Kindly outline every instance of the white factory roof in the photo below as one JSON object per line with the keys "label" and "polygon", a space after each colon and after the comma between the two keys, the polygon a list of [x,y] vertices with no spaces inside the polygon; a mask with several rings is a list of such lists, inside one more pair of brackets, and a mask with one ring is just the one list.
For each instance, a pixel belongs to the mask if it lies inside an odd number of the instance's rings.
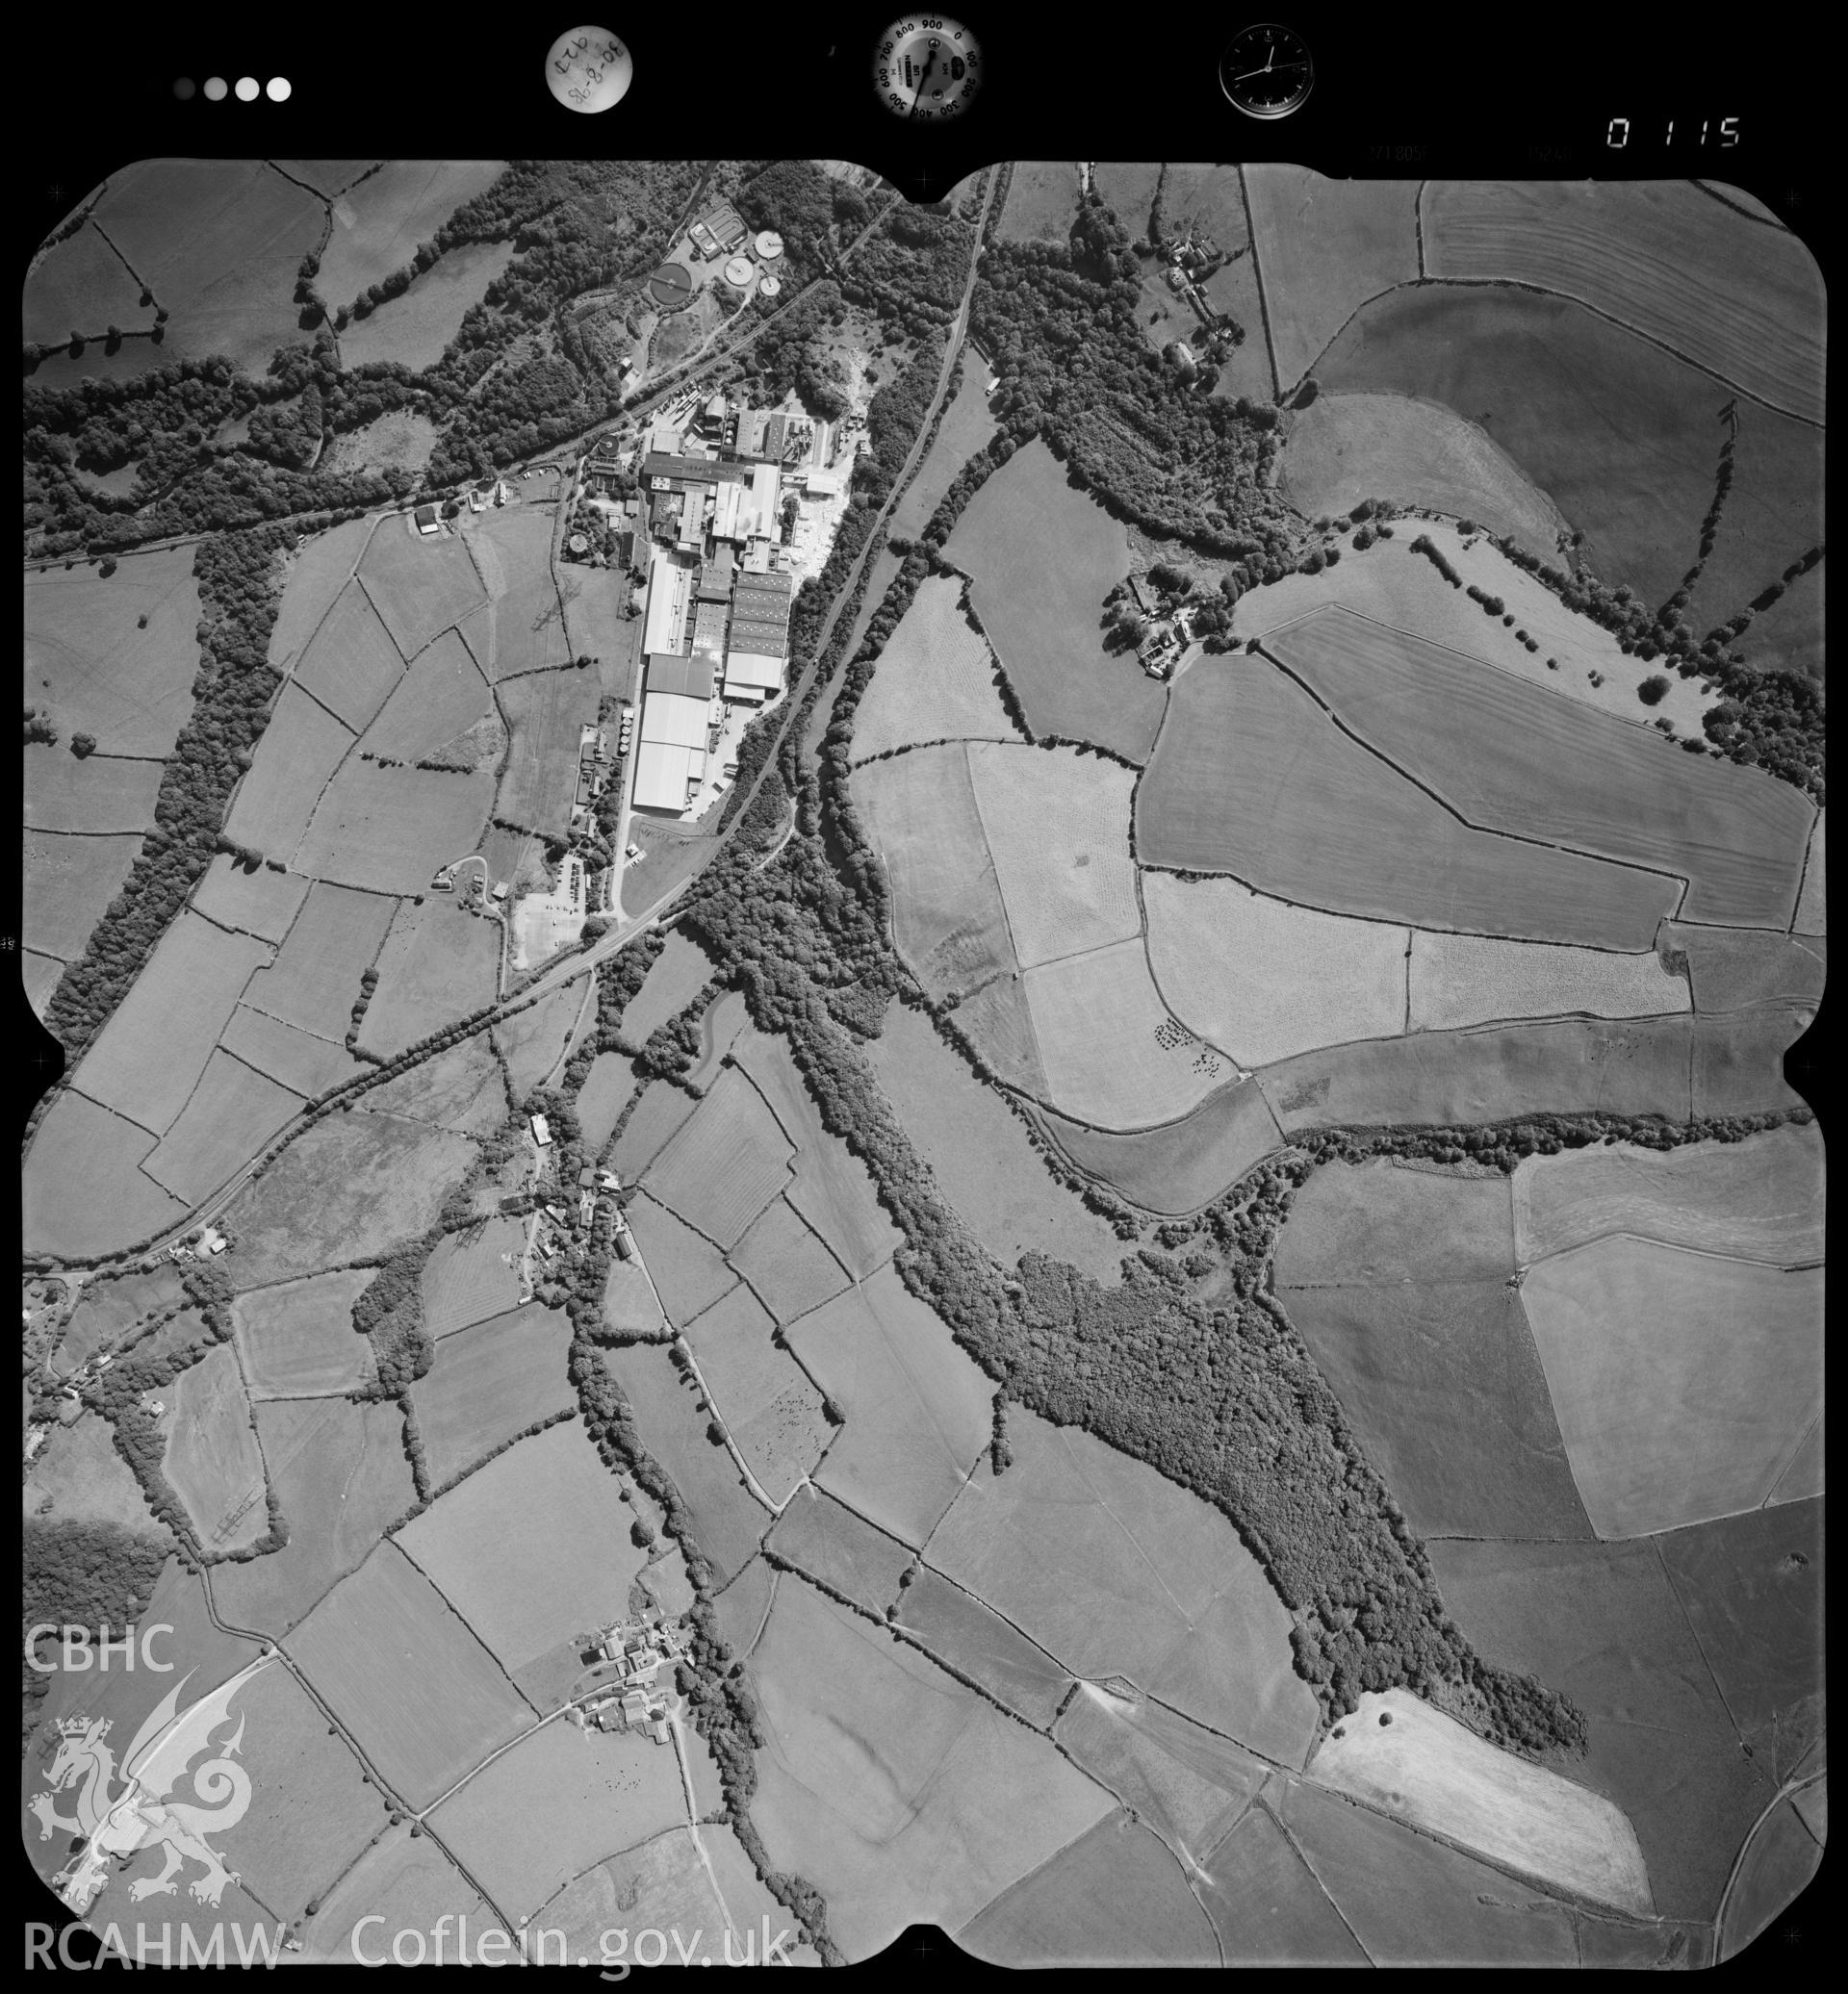
{"label": "white factory roof", "polygon": [[705,751],[711,709],[709,701],[676,693],[653,690],[645,692],[640,735],[643,746],[654,745],[675,746]]}
{"label": "white factory roof", "polygon": [[814,469],[808,472],[806,488],[808,496],[818,498],[831,498],[838,495],[841,485],[839,474],[834,472]]}
{"label": "white factory roof", "polygon": [[652,558],[643,647],[644,652],[670,652],[678,651],[690,593],[695,584],[698,564],[657,549]]}
{"label": "white factory roof", "polygon": [[741,483],[729,482],[716,487],[714,509],[711,530],[716,539],[732,540],[740,537],[739,519],[745,489]]}
{"label": "white factory roof", "polygon": [[745,651],[732,651],[728,653],[725,667],[724,689],[727,698],[758,697],[782,690],[783,662],[782,658]]}
{"label": "white factory roof", "polygon": [[706,756],[702,750],[644,740],[637,753],[633,801],[636,807],[682,811],[687,804],[689,786],[704,780]]}

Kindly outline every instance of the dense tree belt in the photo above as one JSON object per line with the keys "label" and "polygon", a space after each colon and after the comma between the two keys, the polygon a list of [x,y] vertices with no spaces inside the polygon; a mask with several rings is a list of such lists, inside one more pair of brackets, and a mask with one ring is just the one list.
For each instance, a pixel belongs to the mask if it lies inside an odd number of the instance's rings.
{"label": "dense tree belt", "polygon": [[[135,1531],[113,1521],[58,1520],[30,1517],[25,1520],[22,1540],[22,1629],[43,1624],[83,1627],[96,1638],[119,1637],[146,1606],[172,1546],[164,1534]],[[28,1741],[38,1723],[38,1705],[48,1692],[52,1675],[22,1662],[22,1730]]]}

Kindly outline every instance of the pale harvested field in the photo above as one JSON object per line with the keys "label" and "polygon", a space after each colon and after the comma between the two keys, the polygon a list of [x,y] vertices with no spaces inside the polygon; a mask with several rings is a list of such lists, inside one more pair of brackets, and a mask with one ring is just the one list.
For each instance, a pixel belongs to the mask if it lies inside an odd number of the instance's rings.
{"label": "pale harvested field", "polygon": [[302,1111],[301,1096],[222,1050],[213,1051],[185,1108],[142,1164],[145,1171],[189,1205],[198,1205],[246,1162],[257,1156],[269,1141]]}
{"label": "pale harvested field", "polygon": [[352,732],[292,683],[286,685],[255,752],[252,765],[240,783],[225,827],[226,834],[242,846],[287,862],[293,856],[325,788],[355,741]]}
{"label": "pale harvested field", "polygon": [[750,1290],[740,1284],[700,1316],[685,1333],[721,1420],[765,1495],[781,1505],[814,1466],[834,1433],[823,1414],[820,1394],[786,1350],[772,1342],[776,1322]]}
{"label": "pale harvested field", "polygon": [[230,1549],[254,1541],[268,1529],[265,1470],[236,1354],[220,1344],[164,1392],[169,1409],[164,1423],[167,1444],[162,1466],[166,1477],[184,1501],[201,1543],[209,1550]]}
{"label": "pale harvested field", "polygon": [[1803,883],[1793,923],[1794,932],[1804,934],[1826,934],[1826,880],[1825,811],[1819,811],[1811,836]]}
{"label": "pale harvested field", "polygon": [[1231,1060],[1174,1024],[1156,989],[1140,936],[1030,970],[1023,977],[1053,1105],[1080,1120],[1114,1129],[1143,1127],[1179,1118],[1237,1073]]}
{"label": "pale harvested field", "polygon": [[1552,1257],[1528,1268],[1523,1291],[1577,1484],[1595,1528],[1606,1540],[1670,1529],[1756,1507],[1765,1499],[1814,1419],[1822,1390],[1822,1270],[1790,1271],[1618,1235]]}
{"label": "pale harvested field", "polygon": [[361,977],[375,959],[390,929],[397,904],[389,898],[317,882],[272,964],[252,977],[246,993],[250,1007],[320,1037],[340,1042],[349,1028],[351,1009],[361,996]]}
{"label": "pale harvested field", "polygon": [[670,1320],[678,1327],[685,1325],[735,1285],[736,1278],[716,1247],[661,1206],[645,1196],[632,1200],[626,1212],[641,1257]]}
{"label": "pale harvested field", "polygon": [[517,1443],[407,1525],[396,1540],[512,1674],[579,1631],[605,1624],[625,1612],[630,1583],[647,1560],[629,1536],[632,1512],[619,1499],[620,1478],[605,1467],[576,1418]]}
{"label": "pale harvested field", "polygon": [[287,674],[304,652],[315,631],[346,586],[379,521],[368,516],[343,523],[312,538],[303,551],[286,556],[286,583],[269,644],[268,662],[279,673]]}
{"label": "pale harvested field", "polygon": [[86,1093],[156,1133],[169,1127],[184,1107],[253,970],[270,961],[274,951],[250,936],[227,933],[187,910],[160,940],[149,962],[78,1066],[77,1080]]}
{"label": "pale harvested field", "polygon": [[195,548],[187,547],[123,557],[108,578],[90,566],[27,573],[24,578],[24,653],[26,703],[48,706],[65,743],[76,730],[91,732],[103,754],[158,756],[168,754],[192,707],[192,682],[198,669],[198,591],[192,575]]}
{"label": "pale harvested field", "polygon": [[94,927],[124,885],[142,843],[141,836],[84,836],[26,830],[22,841],[21,947],[64,962],[81,955]]}
{"label": "pale harvested field", "polygon": [[1370,297],[1418,276],[1416,181],[1332,181],[1303,166],[1248,164],[1244,169],[1256,254],[1263,282],[1280,388],[1287,392],[1309,371],[1321,352],[1355,309]]}
{"label": "pale harvested field", "polygon": [[1431,275],[1516,281],[1574,296],[1655,339],[1771,405],[1819,424],[1824,419],[1823,362],[1825,294],[1819,265],[1798,236],[1738,216],[1687,182],[1431,182],[1423,194],[1426,263]]}
{"label": "pale harvested field", "polygon": [[601,1151],[607,1141],[624,1109],[637,1089],[632,1065],[619,1054],[603,1053],[594,1061],[575,1104],[585,1147],[594,1154]]}
{"label": "pale harvested field", "polygon": [[608,1159],[610,1167],[626,1184],[636,1181],[648,1164],[693,1112],[697,1104],[688,1094],[658,1080],[646,1085],[625,1128],[612,1143]]}
{"label": "pale harvested field", "polygon": [[[698,1060],[686,1076],[689,1085],[708,1091],[715,1086],[733,1044],[748,1022],[749,1014],[744,992],[734,987],[722,992],[701,1017]],[[578,1103],[582,1122],[581,1094]]]}
{"label": "pale harvested field", "polygon": [[[378,1958],[381,1949],[367,1942],[379,1931],[432,1930],[442,1917],[465,1918],[473,1934],[500,1929],[494,1916],[446,1853],[427,1835],[411,1839],[409,1823],[389,1828],[321,1901],[317,1915],[304,1920],[302,1960],[352,1966]],[[354,1933],[362,1919],[376,1914],[385,1920],[384,1926],[369,1925],[359,1934],[359,1953],[354,1951]]]}
{"label": "pale harvested field", "polygon": [[998,427],[986,395],[988,376],[986,364],[965,345],[962,357],[962,377],[954,396],[945,407],[936,435],[917,471],[889,518],[890,532],[912,538],[924,530],[953,481],[977,451],[985,447]]}
{"label": "pale harvested field", "polygon": [[1002,703],[995,682],[995,667],[984,637],[970,625],[960,603],[964,584],[953,577],[927,577],[881,653],[870,686],[856,708],[852,747],[857,762],[917,743],[960,739],[1013,741],[1021,738]]}
{"label": "pale harvested field", "polygon": [[1190,1115],[1156,1130],[1125,1136],[1091,1130],[1049,1112],[1040,1118],[1055,1142],[1080,1170],[1098,1178],[1145,1210],[1173,1215],[1197,1210],[1230,1186],[1251,1165],[1281,1143],[1281,1133],[1265,1092],[1254,1078],[1221,1086]]}
{"label": "pale harvested field", "polygon": [[1115,762],[1068,749],[1044,750],[976,743],[967,752],[978,809],[991,849],[1018,960],[1023,968],[1138,935],[1142,925],[1128,843],[1135,774]]}
{"label": "pale harvested field", "polygon": [[[1339,728],[1309,693],[1262,658],[1237,654],[1202,659],[1176,682],[1168,722],[1137,798],[1136,849],[1142,864],[1232,874],[1263,891],[1334,911],[1428,927],[1638,949],[1647,946],[1682,893],[1679,880],[1502,836],[1468,826]],[[1478,689],[1485,703],[1525,689],[1467,659],[1458,661],[1488,684]],[[1412,641],[1332,609],[1320,617],[1343,616],[1374,638],[1373,652]],[[1685,762],[1673,749],[1638,740],[1637,748]],[[1287,639],[1294,656],[1302,651],[1296,625]],[[1524,752],[1532,753],[1531,739],[1516,731]]]}
{"label": "pale harvested field", "polygon": [[1290,419],[1279,488],[1306,516],[1346,515],[1366,499],[1378,498],[1474,518],[1549,564],[1557,561],[1557,535],[1568,524],[1555,503],[1477,423],[1432,400],[1377,394],[1322,395]]}
{"label": "pale harvested field", "polygon": [[888,1265],[857,1288],[824,1304],[787,1331],[796,1356],[846,1417],[816,1480],[849,1506],[909,1544],[921,1545],[953,1500],[992,1434],[992,1385],[955,1342],[940,1317],[906,1291]]}
{"label": "pale harvested field", "polygon": [[293,675],[295,681],[356,733],[363,733],[404,676],[404,661],[357,579],[348,583],[313,637]]}
{"label": "pale harvested field", "polygon": [[1509,1184],[1500,1171],[1469,1176],[1437,1167],[1375,1160],[1357,1165],[1332,1165],[1318,1169],[1296,1194],[1276,1244],[1275,1276],[1279,1287],[1293,1289],[1349,1284],[1383,1286],[1421,1283],[1504,1283],[1514,1269]]}
{"label": "pale harvested field", "polygon": [[62,979],[65,965],[62,959],[41,955],[27,947],[20,950],[20,979],[28,1003],[36,1016],[42,1020],[58,984]]}
{"label": "pale harvested field", "polygon": [[848,1277],[811,1227],[781,1197],[770,1204],[729,1255],[729,1263],[750,1285],[781,1323],[792,1322],[848,1285]]}
{"label": "pale harvested field", "polygon": [[435,1340],[510,1311],[518,1304],[521,1285],[517,1263],[525,1244],[526,1227],[520,1218],[507,1216],[483,1219],[478,1227],[446,1237],[427,1262],[422,1280],[425,1330]]}
{"label": "pale harvested field", "polygon": [[710,1093],[650,1166],[645,1180],[651,1194],[724,1249],[733,1246],[761,1211],[789,1183],[792,1148],[757,1089],[736,1069],[724,1072]]}
{"label": "pale harvested field", "polygon": [[774,1865],[806,1876],[827,1898],[831,1932],[849,1959],[865,1959],[918,1918],[958,1930],[1005,1885],[1035,1868],[1112,1808],[1111,1798],[1040,1739],[1004,1716],[915,1650],[790,1575],[784,1575],[751,1667],[768,1737],[752,1815]]}
{"label": "pale harvested field", "polygon": [[382,757],[411,761],[425,758],[493,712],[493,699],[488,684],[461,638],[453,631],[445,631],[426,647],[395,683],[363,735],[363,750]]}
{"label": "pale harvested field", "polygon": [[917,751],[855,770],[850,787],[891,884],[895,942],[902,956],[936,997],[968,989],[1014,967],[1014,948],[993,856],[977,809],[966,747],[955,744]]}
{"label": "pale harvested field", "polygon": [[82,759],[70,754],[67,738],[57,744],[27,745],[24,755],[23,821],[35,829],[50,832],[138,834],[151,827],[163,771],[161,762],[97,754]]}
{"label": "pale harvested field", "polygon": [[1757,769],[1687,755],[1648,731],[1623,727],[1538,685],[1514,682],[1450,650],[1378,626],[1346,610],[1328,609],[1268,639],[1268,648],[1362,739],[1446,799],[1471,822],[1521,836],[1556,841],[1616,861],[1686,877],[1691,882],[1681,917],[1725,925],[1784,927],[1791,918],[1813,812],[1803,793]]}
{"label": "pale harvested field", "polygon": [[1019,1627],[1073,1674],[1096,1680],[1120,1673],[1149,1695],[1275,1760],[1300,1765],[1316,1732],[1318,1706],[1292,1663],[1289,1615],[1229,1521],[1203,1501],[1079,1428],[1057,1428],[1017,1405],[1010,1408],[1009,1434],[1014,1463],[997,1478],[984,1458],[926,1546],[926,1561]]}
{"label": "pale harvested field", "polygon": [[414,657],[438,635],[485,603],[488,593],[462,539],[452,534],[420,537],[408,515],[381,520],[361,560],[360,575],[366,590],[402,656]]}
{"label": "pale harvested field", "polygon": [[637,1047],[643,1044],[654,1032],[682,1010],[712,977],[713,965],[700,946],[677,930],[669,934],[666,944],[624,1011],[620,1027],[623,1036]]}
{"label": "pale harvested field", "polygon": [[71,1426],[56,1428],[28,1471],[23,1486],[23,1511],[26,1518],[42,1517],[54,1522],[104,1521],[150,1538],[165,1532],[150,1511],[139,1481],[114,1447],[112,1425],[99,1415],[86,1411]]}
{"label": "pale harvested field", "polygon": [[431,1482],[438,1487],[519,1432],[576,1402],[566,1371],[566,1353],[572,1331],[562,1312],[536,1305],[475,1325],[444,1340],[430,1371],[411,1392],[427,1455]]}
{"label": "pale harvested field", "polygon": [[1324,1044],[1397,1035],[1405,1028],[1407,929],[1304,909],[1254,892],[1231,879],[1189,881],[1151,871],[1142,880],[1148,919],[1148,956],[1158,990],[1181,1019],[1252,1068]]}
{"label": "pale harvested field", "polygon": [[352,1390],[372,1374],[371,1341],[355,1332],[351,1317],[352,1303],[373,1277],[371,1269],[336,1271],[245,1294],[232,1306],[239,1351],[255,1397],[321,1396]]}
{"label": "pale harvested field", "polygon": [[349,304],[358,293],[410,262],[419,244],[432,236],[456,209],[491,186],[504,168],[496,160],[449,160],[445,161],[390,161],[365,180],[351,184],[367,163],[355,166],[343,183],[347,189],[334,203],[334,229],[322,261],[320,288],[331,305]]}
{"label": "pale harvested field", "polygon": [[223,927],[240,930],[270,943],[282,944],[313,882],[295,875],[271,872],[267,866],[251,870],[225,854],[217,855],[195,887],[191,904],[193,909]]}
{"label": "pale harvested field", "polygon": [[27,1158],[22,1187],[23,1242],[27,1251],[86,1257],[139,1241],[186,1217],[187,1208],[137,1167],[158,1139],[132,1123],[68,1088],[57,1099],[35,1134]]}
{"label": "pale harvested field", "polygon": [[894,1004],[880,1037],[866,1046],[866,1055],[911,1139],[932,1170],[945,1198],[988,1249],[1010,1266],[1026,1251],[1045,1252],[1109,1284],[1116,1279],[1124,1245],[1106,1221],[1053,1177],[1029,1143],[1027,1128],[994,1089],[981,1082],[922,1011]]}
{"label": "pale harvested field", "polygon": [[1311,1777],[1516,1871],[1577,1896],[1643,1917],[1655,1914],[1644,1859],[1634,1830],[1621,1809],[1604,1796],[1492,1746],[1404,1690],[1369,1693],[1319,1749],[1312,1763]]}
{"label": "pale harvested field", "polygon": [[498,923],[467,913],[451,896],[430,895],[422,908],[400,900],[391,931],[377,957],[379,978],[361,1028],[360,1043],[368,1050],[387,1059],[440,1029],[495,1002],[500,939]]}
{"label": "pale harvested field", "polygon": [[355,319],[342,337],[342,358],[346,368],[360,368],[372,361],[395,361],[417,371],[435,364],[456,333],[465,315],[513,260],[518,244],[510,242],[468,243],[449,251],[436,264],[414,278],[407,292],[384,302],[364,319]]}
{"label": "pale harvested field", "polygon": [[1554,944],[1419,932],[1413,934],[1409,965],[1410,1025],[1413,1030],[1442,1029],[1499,1020],[1578,1014],[1609,1017],[1647,1016],[1692,1010],[1688,979],[1669,973],[1655,951],[1631,956]]}
{"label": "pale harvested field", "polygon": [[954,1008],[953,1026],[988,1068],[1005,1084],[1041,1100],[1046,1092],[1046,1083],[1025,992],[1017,972],[997,975]]}
{"label": "pale harvested field", "polygon": [[[754,1959],[762,1935],[740,1906],[732,1910],[729,1888],[722,1906],[690,1828],[676,1828],[599,1863],[574,1879],[543,1907],[533,1921],[533,1931],[562,1931],[567,1958],[600,1959],[604,1932],[679,1931],[690,1947],[693,1933],[702,1933],[701,1951],[715,1960],[722,1958],[728,1910],[732,1912],[732,1958],[743,1958],[749,1930]],[[709,1849],[715,1834],[730,1834],[729,1828],[702,1828],[700,1840]],[[745,1871],[756,1880],[745,1858]]]}
{"label": "pale harvested field", "polygon": [[[1703,715],[1719,696],[1702,692],[1702,680],[1668,673],[1669,690],[1657,707],[1646,708],[1637,698],[1637,685],[1659,667],[1624,654],[1613,633],[1579,615],[1481,536],[1470,542],[1448,521],[1403,520],[1395,524],[1395,536],[1361,551],[1347,546],[1340,563],[1312,576],[1294,574],[1243,596],[1233,611],[1236,634],[1266,636],[1330,603],[1468,655],[1509,675],[1564,695],[1654,734],[1653,719],[1664,716],[1682,734],[1700,734]],[[1411,541],[1427,536],[1463,579],[1463,587],[1453,588]],[[1471,584],[1502,601],[1516,622],[1509,627],[1466,594]],[[1517,636],[1524,629],[1540,647],[1530,652]]]}
{"label": "pale harvested field", "polygon": [[524,1730],[534,1715],[482,1644],[396,1546],[383,1542],[362,1567],[333,1589],[288,1639],[288,1649],[384,1776],[415,1806],[428,1806],[473,1766]]}

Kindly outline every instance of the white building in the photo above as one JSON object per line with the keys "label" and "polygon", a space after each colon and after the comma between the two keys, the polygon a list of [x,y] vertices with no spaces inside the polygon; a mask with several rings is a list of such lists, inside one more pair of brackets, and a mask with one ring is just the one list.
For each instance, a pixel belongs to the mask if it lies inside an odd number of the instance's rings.
{"label": "white building", "polygon": [[682,813],[705,779],[714,692],[712,664],[709,656],[652,653],[648,656],[632,801],[635,807]]}
{"label": "white building", "polygon": [[542,1148],[550,1145],[552,1138],[547,1117],[543,1114],[535,1114],[530,1117],[531,1130],[536,1145]]}

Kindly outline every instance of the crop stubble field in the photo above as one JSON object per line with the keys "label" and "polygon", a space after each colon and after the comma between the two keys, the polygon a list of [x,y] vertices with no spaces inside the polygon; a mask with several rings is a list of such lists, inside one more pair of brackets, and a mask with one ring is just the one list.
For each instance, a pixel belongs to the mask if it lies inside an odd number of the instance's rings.
{"label": "crop stubble field", "polygon": [[232,1306],[240,1352],[255,1395],[286,1398],[327,1395],[354,1389],[372,1374],[370,1342],[355,1332],[351,1318],[352,1302],[372,1278],[369,1269],[331,1272],[244,1294]]}
{"label": "crop stubble field", "polygon": [[994,662],[984,638],[971,625],[961,604],[964,585],[953,577],[932,576],[924,581],[883,650],[872,681],[856,709],[853,741],[854,757],[860,761],[923,742],[962,739],[1012,741],[1020,737],[996,690]]}

